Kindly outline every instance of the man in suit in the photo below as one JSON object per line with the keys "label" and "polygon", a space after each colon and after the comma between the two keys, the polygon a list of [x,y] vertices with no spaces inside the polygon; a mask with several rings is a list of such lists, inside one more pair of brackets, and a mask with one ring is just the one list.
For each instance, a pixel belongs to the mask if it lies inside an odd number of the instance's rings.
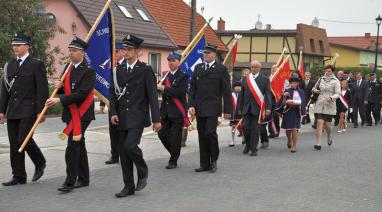
{"label": "man in suit", "polygon": [[[312,90],[316,82],[311,79],[311,73],[307,71],[306,73],[305,71],[305,80],[303,80],[304,85],[305,83],[305,88],[304,90],[305,94],[306,102],[309,102],[310,99],[312,94]],[[303,126],[305,124],[311,123],[310,117],[309,114],[305,114],[307,115],[302,118],[302,122]]]}
{"label": "man in suit", "polygon": [[[270,82],[267,77],[260,73],[261,69],[261,63],[255,60],[251,62],[251,74],[245,77],[242,81],[243,88],[242,89],[240,101],[238,104],[239,111],[241,111],[243,115],[243,125],[245,140],[247,141],[243,152],[245,155],[251,151],[251,156],[257,156],[258,145],[259,137],[261,130],[260,122],[271,115],[271,95]],[[265,101],[265,112],[263,117],[261,114],[261,106],[262,101]],[[263,100],[260,98],[256,99],[256,97],[260,97],[263,96]],[[251,76],[254,79],[250,79]]]}
{"label": "man in suit", "polygon": [[368,126],[372,126],[372,120],[371,113],[373,114],[375,125],[379,124],[381,118],[380,117],[382,99],[382,86],[380,81],[376,79],[376,74],[371,72],[370,76],[369,87],[368,103],[366,106],[366,118],[367,124]]}
{"label": "man in suit", "polygon": [[366,122],[365,107],[368,102],[369,87],[368,82],[362,79],[362,74],[358,72],[357,74],[356,72],[356,81],[349,87],[351,87],[352,97],[353,118],[354,128],[358,128],[358,112],[359,112],[361,119],[361,127],[362,125],[363,127]]}
{"label": "man in suit", "polygon": [[216,61],[217,46],[208,43],[204,48],[204,63],[196,65],[191,81],[190,104],[189,112],[192,116],[196,114],[198,135],[200,155],[200,168],[195,169],[196,172],[201,172],[208,171],[212,173],[216,172],[217,168],[217,162],[219,154],[218,137],[216,132],[217,128],[218,120],[222,113],[222,99],[223,97],[224,111],[224,118],[230,120],[233,108],[231,98],[230,78],[226,67]]}
{"label": "man in suit", "polygon": [[[119,141],[120,159],[123,175],[124,187],[119,193],[114,194],[118,198],[125,197],[130,195],[134,195],[136,191],[144,189],[147,184],[148,172],[148,168],[144,159],[142,151],[138,146],[139,145],[144,128],[150,126],[152,121],[154,131],[158,132],[161,128],[159,107],[156,84],[156,79],[152,68],[138,60],[139,47],[144,40],[129,34],[123,40],[124,49],[127,51],[126,64],[117,67],[119,68],[113,74],[113,82],[110,88],[110,105],[111,121],[113,125],[118,125],[119,135]],[[138,177],[137,185],[134,184],[134,165],[137,167]],[[151,113],[151,123],[150,120],[150,111]]]}
{"label": "man in suit", "polygon": [[162,94],[162,101],[160,109],[162,129],[158,133],[160,140],[171,156],[168,164],[165,168],[169,169],[173,169],[177,167],[177,163],[181,150],[181,144],[183,127],[189,126],[189,122],[187,118],[186,101],[186,94],[188,86],[188,76],[181,70],[179,70],[181,55],[175,52],[171,52],[167,58],[170,70],[167,74],[165,79],[158,83],[157,88]]}
{"label": "man in suit", "polygon": [[[68,46],[71,63],[67,65],[65,69],[69,66],[66,76],[63,82],[59,81],[55,81],[55,87],[60,90],[58,91],[59,97],[49,98],[46,103],[46,106],[52,106],[59,103],[63,105],[62,121],[66,123],[67,126],[61,136],[61,138],[68,138],[67,146],[65,154],[66,168],[67,176],[62,186],[58,188],[59,191],[64,192],[69,192],[76,188],[85,187],[89,185],[89,169],[87,153],[85,142],[85,132],[91,121],[95,120],[94,107],[94,89],[96,77],[95,70],[90,67],[84,59],[87,43],[76,36]],[[83,113],[79,111],[84,111]]]}
{"label": "man in suit", "polygon": [[[119,141],[118,143],[119,136],[118,132],[117,125],[112,124],[110,121],[111,116],[110,113],[110,109],[109,112],[109,131],[111,150],[111,156],[109,160],[105,161],[105,164],[114,164],[119,162]],[[126,64],[126,60],[125,57],[126,51],[125,51],[122,43],[117,43],[115,47],[116,50],[116,54],[115,54],[117,62],[117,68]]]}
{"label": "man in suit", "polygon": [[[49,95],[47,78],[45,66],[43,62],[29,55],[29,51],[31,40],[29,36],[21,34],[16,34],[11,41],[13,51],[17,58],[7,63],[4,69],[4,79],[1,87],[0,100],[0,123],[4,123],[6,115],[7,119],[7,127],[10,146],[10,156],[13,178],[9,181],[2,184],[5,186],[11,186],[19,184],[25,184],[27,179],[25,167],[25,152],[20,153],[17,151],[35,122],[37,117],[42,110],[45,102]],[[32,181],[35,182],[43,175],[46,165],[46,161],[41,151],[33,139],[31,138],[25,149],[35,166],[35,172]]]}

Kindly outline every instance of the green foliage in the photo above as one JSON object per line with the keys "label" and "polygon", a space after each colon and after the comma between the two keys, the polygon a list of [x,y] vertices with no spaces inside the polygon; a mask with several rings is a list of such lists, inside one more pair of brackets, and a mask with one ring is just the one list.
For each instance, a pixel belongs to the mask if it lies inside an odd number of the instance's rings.
{"label": "green foliage", "polygon": [[[61,115],[63,110],[63,108],[62,104],[57,104],[48,108],[47,115]],[[49,87],[49,97],[55,88],[53,84],[50,84]]]}
{"label": "green foliage", "polygon": [[56,32],[65,33],[61,28],[51,27],[47,24],[47,19],[45,15],[43,15],[44,8],[42,0],[0,0],[0,7],[0,62],[1,66],[14,57],[10,43],[11,38],[16,32],[25,34],[31,36],[32,40],[32,43],[30,51],[33,56],[42,60],[45,64],[49,75],[53,74],[55,60],[55,56],[62,54],[58,47],[50,47],[48,41],[53,38]]}
{"label": "green foliage", "polygon": [[[373,69],[372,69],[368,67],[336,67],[336,73],[338,70],[351,71],[354,73],[359,72],[364,76],[373,72]],[[310,71],[313,77],[317,78],[323,74],[323,69],[325,68],[322,66],[318,66],[320,67],[314,67],[310,68]],[[377,73],[377,77],[381,77],[382,75],[382,70],[378,69],[376,73]]]}

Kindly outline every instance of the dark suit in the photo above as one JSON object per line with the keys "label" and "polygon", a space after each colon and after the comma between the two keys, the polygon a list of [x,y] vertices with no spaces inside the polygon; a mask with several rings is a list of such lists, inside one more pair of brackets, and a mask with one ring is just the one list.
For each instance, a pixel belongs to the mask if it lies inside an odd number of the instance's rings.
{"label": "dark suit", "polygon": [[[80,141],[74,141],[72,133],[68,136],[68,142],[66,150],[65,157],[67,168],[66,167],[67,176],[64,184],[68,186],[74,185],[77,180],[85,184],[89,184],[89,169],[87,153],[85,142],[85,132],[91,121],[95,119],[94,108],[94,102],[92,102],[90,106],[81,118],[81,130],[82,136]],[[74,65],[70,76],[71,94],[69,95],[64,94],[64,90],[62,87],[59,91],[60,96],[59,97],[63,107],[62,121],[69,124],[72,119],[72,116],[69,109],[69,105],[76,104],[79,108],[94,88],[96,77],[95,70],[89,67],[87,63],[84,61],[77,66],[77,69]],[[64,85],[65,87],[65,80]]]}
{"label": "dark suit", "polygon": [[[132,70],[128,73],[126,64],[118,66],[116,73],[117,82],[113,82],[110,88],[110,115],[117,115],[119,119],[118,128],[120,137],[119,141],[120,145],[120,158],[123,174],[123,178],[126,188],[134,190],[135,188],[133,170],[133,163],[136,166],[139,180],[148,176],[148,169],[141,150],[138,146],[139,145],[144,128],[151,125],[150,118],[150,111],[151,113],[151,122],[160,122],[160,116],[158,99],[156,87],[156,80],[152,68],[143,63],[138,60]],[[115,89],[114,83],[118,83],[119,88],[126,88],[126,92],[118,99]]]}
{"label": "dark suit", "polygon": [[[247,146],[252,152],[256,152],[258,144],[259,139],[259,135],[261,131],[261,127],[258,123],[260,111],[260,107],[252,95],[249,86],[245,79],[251,75],[247,75],[242,81],[242,89],[240,101],[238,104],[239,110],[242,111],[243,117],[243,124],[244,134]],[[259,73],[255,80],[260,90],[264,96],[266,105],[266,110],[271,110],[272,103],[271,102],[271,97],[270,82],[268,78],[263,75],[264,74]]]}
{"label": "dark suit", "polygon": [[[111,123],[111,114],[109,109],[109,133],[111,149],[111,156],[112,160],[118,160],[119,158],[119,136],[118,125],[115,125]],[[126,60],[125,58],[121,64],[118,63],[117,70],[119,66],[121,68],[125,67],[126,69]]]}
{"label": "dark suit", "polygon": [[188,86],[188,75],[178,69],[173,76],[170,72],[167,77],[172,87],[165,87],[162,97],[162,101],[160,109],[162,127],[158,134],[159,137],[164,146],[171,155],[169,163],[177,165],[177,161],[179,157],[181,150],[181,144],[183,125],[184,124],[183,117],[180,111],[174,102],[173,97],[177,98],[181,103],[187,115],[186,104],[186,94]]}
{"label": "dark suit", "polygon": [[[19,153],[18,149],[31,129],[36,119],[37,115],[41,112],[44,107],[45,102],[49,94],[45,66],[42,61],[28,56],[23,62],[20,68],[16,59],[11,60],[8,64],[7,71],[7,81],[15,80],[9,92],[8,91],[4,81],[2,82],[0,98],[0,113],[6,114],[7,120],[7,124],[8,136],[10,144],[10,157],[13,177],[22,180],[26,180],[27,177],[25,169],[25,152]],[[35,166],[39,168],[45,165],[46,161],[41,151],[32,138],[31,138],[25,149]]]}
{"label": "dark suit", "polygon": [[366,119],[368,124],[372,126],[372,120],[371,113],[372,113],[376,124],[380,123],[380,114],[381,108],[380,104],[382,96],[382,85],[380,81],[376,80],[377,81],[369,81],[369,88],[368,103],[366,106]]}
{"label": "dark suit", "polygon": [[196,65],[191,81],[190,103],[190,107],[195,107],[196,112],[198,136],[200,153],[200,167],[207,170],[212,162],[213,163],[217,161],[219,154],[218,137],[216,132],[218,120],[218,118],[222,113],[222,100],[223,98],[224,110],[224,114],[231,114],[233,109],[231,98],[231,91],[229,75],[227,69],[224,65],[220,64],[216,62],[206,70],[206,63]]}
{"label": "dark suit", "polygon": [[362,124],[366,122],[365,107],[365,101],[368,101],[368,97],[369,87],[368,82],[364,80],[361,81],[360,85],[358,85],[358,81],[357,80],[352,84],[351,89],[352,98],[353,118],[353,122],[356,127],[358,124],[358,110],[361,117]]}
{"label": "dark suit", "polygon": [[[305,87],[304,91],[305,93],[305,97],[306,103],[308,103],[310,99],[312,94],[312,90],[314,86],[316,83],[315,81],[311,80],[310,80],[307,82],[304,80],[301,82],[304,83]],[[306,116],[303,117],[302,120],[303,123],[309,123],[311,122],[309,114],[307,112]]]}

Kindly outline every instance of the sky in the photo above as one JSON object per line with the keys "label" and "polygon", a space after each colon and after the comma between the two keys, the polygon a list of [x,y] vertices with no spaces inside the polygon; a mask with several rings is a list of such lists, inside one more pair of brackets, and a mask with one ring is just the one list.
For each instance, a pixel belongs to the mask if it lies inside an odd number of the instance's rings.
{"label": "sky", "polygon": [[[377,35],[377,27],[375,19],[380,13],[382,16],[382,0],[285,0],[205,0],[197,0],[197,10],[201,14],[201,7],[204,7],[203,15],[207,21],[210,17],[214,17],[211,25],[215,30],[217,27],[217,21],[221,16],[226,22],[226,30],[246,30],[254,28],[255,24],[258,19],[258,14],[264,26],[271,23],[272,29],[295,29],[298,23],[311,24],[312,20],[317,17],[319,21],[319,27],[326,29],[328,36],[361,36],[368,31],[373,35]],[[192,1],[190,0],[183,0],[188,4]],[[354,22],[352,23],[339,23],[336,21],[345,22]]]}

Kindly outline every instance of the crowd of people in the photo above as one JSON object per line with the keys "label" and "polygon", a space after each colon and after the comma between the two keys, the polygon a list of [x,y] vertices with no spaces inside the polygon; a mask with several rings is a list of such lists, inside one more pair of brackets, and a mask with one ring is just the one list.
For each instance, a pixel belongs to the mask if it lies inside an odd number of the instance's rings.
{"label": "crowd of people", "polygon": [[[129,34],[116,47],[116,66],[111,75],[109,122],[111,146],[111,157],[105,164],[121,163],[124,185],[122,190],[114,195],[119,198],[132,195],[146,187],[149,171],[139,146],[144,128],[152,126],[170,157],[166,170],[177,168],[183,140],[184,130],[196,121],[200,153],[199,166],[195,171],[215,173],[218,169],[219,147],[217,129],[220,117],[230,121],[233,137],[229,147],[235,146],[235,130],[242,137],[243,153],[256,157],[260,140],[262,149],[269,147],[269,139],[279,137],[281,129],[285,129],[287,137],[287,146],[292,153],[297,153],[298,133],[302,125],[311,123],[310,109],[313,108],[314,119],[312,127],[316,129],[316,143],[313,148],[320,151],[324,131],[327,135],[327,145],[333,145],[332,120],[339,134],[346,132],[348,123],[352,122],[354,127],[358,128],[358,113],[361,118],[361,125],[373,126],[372,115],[376,126],[380,123],[382,89],[381,82],[376,79],[375,73],[363,77],[361,73],[355,73],[339,70],[336,74],[333,66],[329,65],[324,68],[324,73],[315,82],[308,71],[302,76],[297,72],[293,72],[288,80],[284,82],[283,96],[278,101],[271,89],[270,77],[266,76],[259,61],[252,61],[250,69],[243,70],[242,79],[231,84],[227,68],[217,61],[217,47],[211,44],[206,44],[203,51],[204,62],[196,65],[190,81],[184,70],[180,70],[181,55],[172,51],[167,58],[169,70],[161,79],[157,79],[151,67],[138,59],[140,45],[144,42],[141,38]],[[66,170],[66,179],[58,191],[67,192],[89,185],[90,180],[87,153],[85,142],[85,131],[94,118],[94,89],[96,77],[94,69],[86,62],[85,54],[88,44],[76,36],[68,46],[70,63],[66,65],[62,80],[54,83],[59,95],[48,99],[48,83],[44,63],[29,55],[31,39],[28,35],[16,34],[12,39],[11,44],[16,57],[7,64],[1,89],[0,102],[0,122],[4,122],[6,117],[10,147],[10,156],[12,172],[12,179],[2,185],[9,186],[26,183],[27,177],[25,169],[25,153],[18,150],[43,108],[59,104],[63,105],[62,121],[67,125],[60,137],[67,138],[67,146],[65,154]],[[43,176],[47,161],[32,138],[25,148],[36,168],[32,181],[37,181]],[[136,167],[138,179],[136,185],[134,178],[134,166]],[[158,93],[162,94],[161,106],[158,100]],[[276,66],[271,69],[271,75],[275,74]]]}

